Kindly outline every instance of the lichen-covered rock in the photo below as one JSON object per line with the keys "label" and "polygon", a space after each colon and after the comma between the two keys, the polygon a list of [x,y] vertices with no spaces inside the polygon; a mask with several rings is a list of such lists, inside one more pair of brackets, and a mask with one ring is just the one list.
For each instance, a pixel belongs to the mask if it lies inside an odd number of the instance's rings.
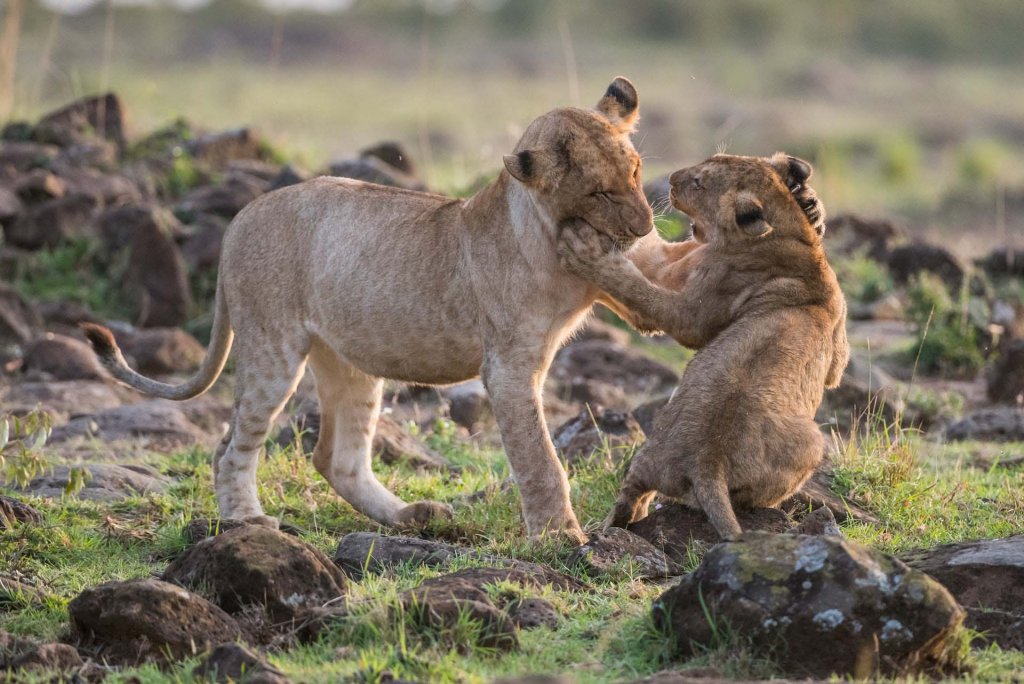
{"label": "lichen-covered rock", "polygon": [[148,661],[164,662],[191,656],[212,645],[236,640],[240,634],[238,624],[226,613],[201,597],[175,585],[151,579],[136,579],[123,582],[110,582],[85,590],[68,604],[72,630],[80,647],[94,654],[98,659],[120,664],[135,664]]}
{"label": "lichen-covered rock", "polygon": [[276,620],[287,620],[342,596],[345,592],[346,581],[343,573],[320,551],[288,535],[263,526],[250,525],[229,530],[201,542],[178,557],[165,571],[163,578],[207,595],[228,613],[236,613],[251,605],[265,607],[269,615]]}
{"label": "lichen-covered rock", "polygon": [[569,563],[578,563],[584,565],[592,575],[600,575],[616,569],[631,570],[634,577],[641,579],[659,578],[680,574],[678,566],[666,556],[664,552],[645,539],[624,529],[614,527],[591,535],[590,539],[574,553]]}
{"label": "lichen-covered rock", "polygon": [[[648,516],[628,526],[628,530],[646,540],[658,549],[662,549],[670,560],[682,565],[688,562],[690,546],[695,543],[707,546],[720,542],[721,538],[703,511],[678,504],[671,503],[653,507]],[[778,509],[760,508],[735,510],[743,531],[763,531],[779,533],[790,529],[791,523],[785,513]]]}
{"label": "lichen-covered rock", "polygon": [[848,540],[831,537],[749,533],[732,542],[717,545],[705,557],[699,568],[655,601],[653,610],[656,627],[674,636],[679,654],[690,654],[697,645],[713,645],[726,630],[741,636],[755,653],[773,658],[786,673],[816,677],[839,676],[905,675],[958,666],[961,655],[958,631],[965,614],[943,585],[898,560]]}

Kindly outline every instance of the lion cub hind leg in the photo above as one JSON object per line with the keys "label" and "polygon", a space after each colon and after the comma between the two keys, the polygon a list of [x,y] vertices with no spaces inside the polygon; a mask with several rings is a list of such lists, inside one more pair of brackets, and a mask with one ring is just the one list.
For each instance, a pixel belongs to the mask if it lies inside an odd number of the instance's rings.
{"label": "lion cub hind leg", "polygon": [[657,464],[658,459],[652,456],[653,445],[648,444],[637,452],[630,463],[615,504],[604,523],[604,530],[613,527],[625,528],[629,524],[647,517],[650,504],[660,487],[660,479]]}
{"label": "lion cub hind leg", "polygon": [[302,376],[305,363],[304,354],[290,350],[244,343],[239,345],[235,411],[230,432],[215,454],[215,489],[221,518],[234,519],[277,528],[277,520],[264,515],[257,493],[256,473],[261,449],[271,424],[295,390]]}
{"label": "lion cub hind leg", "polygon": [[310,362],[316,379],[321,411],[320,433],[313,455],[314,466],[328,481],[336,492],[359,512],[382,524],[401,529],[422,527],[435,517],[451,517],[451,508],[445,504],[429,501],[407,504],[387,489],[376,477],[372,470],[372,438],[380,414],[383,380],[369,376],[341,360],[331,351],[318,344],[311,353]]}
{"label": "lion cub hind leg", "polygon": [[693,493],[697,502],[704,511],[720,537],[724,540],[731,540],[743,533],[730,500],[728,484],[724,477],[699,477],[693,479]]}

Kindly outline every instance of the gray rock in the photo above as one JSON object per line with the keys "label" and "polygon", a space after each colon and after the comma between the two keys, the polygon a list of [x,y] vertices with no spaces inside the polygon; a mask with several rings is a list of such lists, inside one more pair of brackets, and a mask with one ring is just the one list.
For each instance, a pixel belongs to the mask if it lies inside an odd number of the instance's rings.
{"label": "gray rock", "polygon": [[56,425],[66,422],[71,416],[94,414],[123,405],[125,401],[133,396],[131,392],[111,383],[80,380],[49,382],[22,382],[5,389],[0,389],[0,402],[7,409],[17,413],[27,412],[38,406],[50,415]]}
{"label": "gray rock", "polygon": [[286,684],[291,681],[280,671],[259,655],[236,643],[227,643],[218,646],[200,662],[193,672],[193,676],[199,677],[205,680],[225,684],[229,682],[241,684]]}
{"label": "gray rock", "polygon": [[1024,441],[1024,409],[1010,406],[1004,406],[978,410],[947,426],[945,432],[945,440],[952,441],[973,440],[999,442],[1011,442]]}
{"label": "gray rock", "polygon": [[120,147],[124,146],[125,141],[124,120],[124,110],[120,99],[114,92],[82,98],[44,115],[36,125],[33,135],[37,141],[65,146],[88,140],[97,135],[112,141]]}
{"label": "gray rock", "polygon": [[567,462],[570,468],[593,463],[595,458],[601,459],[605,466],[611,468],[615,467],[623,460],[632,454],[633,449],[644,441],[645,437],[643,430],[630,414],[595,406],[585,408],[576,416],[558,427],[552,435],[552,440],[557,451]]}
{"label": "gray rock", "polygon": [[13,527],[17,523],[38,523],[42,521],[42,514],[34,508],[17,500],[0,494],[0,529],[5,529]]}
{"label": "gray rock", "polygon": [[177,403],[167,400],[147,400],[139,403],[121,406],[74,418],[65,425],[55,428],[50,438],[50,443],[61,443],[77,437],[92,437],[108,442],[118,440],[139,440],[143,447],[158,451],[167,451],[199,445],[209,445],[217,439],[192,422]]}
{"label": "gray rock", "polygon": [[146,375],[157,375],[181,372],[190,372],[196,369],[202,361],[206,352],[205,348],[191,335],[179,328],[168,327],[158,328],[113,330],[117,343],[133,368]]}
{"label": "gray rock", "polygon": [[1010,341],[1003,345],[996,360],[990,368],[987,375],[987,396],[992,401],[1018,405],[1024,402],[1024,339]]}
{"label": "gray rock", "polygon": [[36,335],[41,324],[40,318],[34,308],[15,290],[5,283],[0,282],[0,361],[17,355],[17,350]]}
{"label": "gray rock", "polygon": [[611,384],[630,394],[663,392],[671,390],[678,382],[679,376],[674,370],[628,347],[607,340],[591,339],[570,344],[560,351],[553,362],[550,372],[553,379],[564,386],[574,378],[597,380]]}
{"label": "gray rock", "polygon": [[539,598],[521,598],[513,600],[506,605],[505,611],[512,623],[521,630],[526,630],[544,627],[551,629],[557,628],[561,620],[561,616],[556,607],[549,601]]}
{"label": "gray rock", "polygon": [[[80,471],[84,471],[85,485],[74,495],[83,500],[112,502],[151,492],[163,492],[169,480],[144,466],[91,463],[75,467]],[[23,488],[16,487],[12,482],[0,480],[0,488],[23,492],[42,498],[56,499],[65,496],[70,489],[73,474],[73,466],[57,465],[48,470],[45,474],[34,478]]]}
{"label": "gray rock", "polygon": [[472,432],[476,431],[483,422],[494,416],[489,396],[482,382],[478,378],[466,382],[454,385],[442,391],[449,404],[449,414],[453,422]]}
{"label": "gray rock", "polygon": [[109,376],[100,365],[94,353],[87,343],[71,337],[53,333],[47,333],[43,336],[35,339],[25,345],[23,371],[28,372],[34,371],[44,373],[57,380],[103,380]]}
{"label": "gray rock", "polygon": [[722,628],[741,635],[755,655],[770,656],[786,674],[811,677],[893,675],[905,676],[932,671],[957,670],[961,656],[957,635],[965,613],[948,591],[933,579],[895,559],[850,541],[831,537],[749,533],[711,549],[697,570],[653,603],[656,628],[673,635],[678,654],[686,656],[701,646],[714,646]]}
{"label": "gray rock", "polygon": [[367,573],[376,574],[399,565],[437,567],[448,563],[457,558],[471,558],[475,560],[484,560],[488,557],[472,549],[419,538],[396,536],[387,536],[370,532],[356,532],[345,535],[340,541],[333,560],[353,579],[358,581]]}

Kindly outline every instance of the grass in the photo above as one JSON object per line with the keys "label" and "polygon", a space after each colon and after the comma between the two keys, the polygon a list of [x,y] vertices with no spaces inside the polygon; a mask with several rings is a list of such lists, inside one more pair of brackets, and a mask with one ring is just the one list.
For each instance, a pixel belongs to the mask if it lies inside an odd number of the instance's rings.
{"label": "grass", "polygon": [[[403,566],[349,585],[354,616],[329,628],[318,642],[271,655],[271,660],[298,682],[325,682],[354,677],[359,681],[379,681],[385,672],[423,681],[476,682],[524,672],[569,673],[581,682],[610,682],[640,677],[668,667],[717,667],[731,677],[771,675],[771,664],[753,659],[732,641],[686,662],[672,661],[669,642],[651,626],[650,605],[664,587],[635,580],[626,569],[607,578],[589,578],[565,564],[571,549],[556,543],[537,544],[524,539],[517,493],[499,488],[509,470],[500,450],[479,447],[459,436],[449,423],[440,420],[424,439],[464,470],[458,478],[439,473],[418,474],[404,466],[376,466],[380,479],[406,499],[429,497],[457,503],[455,518],[431,527],[430,536],[475,547],[489,553],[541,562],[588,580],[597,588],[594,593],[541,592],[564,616],[554,635],[543,628],[522,633],[520,650],[501,656],[482,648],[454,649],[446,638],[410,634],[394,611],[398,593],[447,570]],[[169,490],[107,505],[68,498],[30,501],[45,514],[42,525],[21,525],[0,533],[0,570],[33,578],[49,595],[42,603],[16,602],[0,612],[0,630],[48,639],[59,638],[67,628],[66,603],[85,588],[106,581],[156,574],[185,546],[184,529],[191,517],[215,516],[208,451],[197,448],[165,456],[160,469],[177,480]],[[979,459],[977,444],[937,445],[912,432],[876,423],[855,439],[839,442],[837,489],[877,513],[882,524],[848,523],[843,531],[853,539],[893,553],[940,543],[1024,532],[1024,470],[1000,467],[998,454]],[[339,499],[294,446],[270,449],[259,468],[260,496],[268,512],[302,528],[302,539],[330,554],[344,533],[378,528]],[[595,528],[612,503],[620,474],[595,464],[575,472],[571,477],[574,504],[585,527]],[[1024,655],[990,648],[974,652],[977,674],[997,679],[1024,665]],[[149,666],[117,673],[110,681],[185,682],[196,661],[185,661],[164,672]],[[457,505],[464,496],[486,487],[494,491],[468,505]],[[1019,453],[1024,445],[1001,445],[1007,454]],[[467,623],[456,628],[465,636],[477,628]]]}

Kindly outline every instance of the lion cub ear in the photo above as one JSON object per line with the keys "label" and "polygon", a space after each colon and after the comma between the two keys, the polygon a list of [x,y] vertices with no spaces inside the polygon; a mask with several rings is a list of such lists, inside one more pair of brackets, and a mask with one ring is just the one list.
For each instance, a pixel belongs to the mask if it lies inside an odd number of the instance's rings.
{"label": "lion cub ear", "polygon": [[596,109],[623,133],[632,132],[634,126],[638,119],[638,97],[636,89],[628,79],[620,76],[613,81],[597,104]]}
{"label": "lion cub ear", "polygon": [[802,189],[805,183],[813,175],[813,168],[808,161],[779,152],[773,155],[770,161],[772,165],[777,171],[790,191],[795,193]]}
{"label": "lion cub ear", "polygon": [[524,150],[517,153],[503,156],[503,162],[506,169],[514,178],[527,185],[534,184],[540,177],[543,170],[544,158],[542,153],[534,150]]}
{"label": "lion cub ear", "polygon": [[737,225],[743,233],[752,237],[763,237],[772,231],[772,227],[766,222],[763,206],[752,194],[742,193],[737,196],[734,204],[735,220]]}

